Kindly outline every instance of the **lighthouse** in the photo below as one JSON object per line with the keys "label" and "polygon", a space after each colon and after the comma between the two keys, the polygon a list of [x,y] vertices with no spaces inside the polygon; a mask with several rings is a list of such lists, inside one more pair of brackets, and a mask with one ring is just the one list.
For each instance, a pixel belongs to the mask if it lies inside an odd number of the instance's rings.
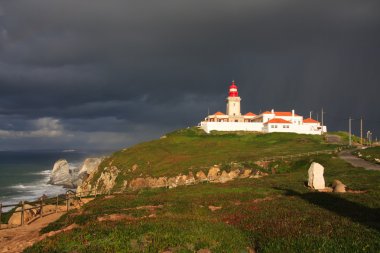
{"label": "lighthouse", "polygon": [[230,87],[229,88],[229,95],[227,98],[227,107],[226,111],[227,115],[232,117],[241,116],[240,104],[241,100],[238,93],[238,89],[235,83],[235,81],[232,81],[232,83]]}
{"label": "lighthouse", "polygon": [[268,133],[277,132],[286,132],[302,134],[306,134],[321,135],[327,131],[327,127],[323,125],[319,122],[311,118],[304,119],[304,117],[296,114],[294,110],[288,111],[275,111],[274,109],[262,112],[258,115],[251,112],[248,112],[242,115],[241,112],[241,99],[239,95],[238,88],[234,80],[229,87],[229,93],[226,99],[226,114],[220,111],[207,116],[204,120],[199,123],[199,127],[207,133],[211,133],[213,131],[244,131]]}

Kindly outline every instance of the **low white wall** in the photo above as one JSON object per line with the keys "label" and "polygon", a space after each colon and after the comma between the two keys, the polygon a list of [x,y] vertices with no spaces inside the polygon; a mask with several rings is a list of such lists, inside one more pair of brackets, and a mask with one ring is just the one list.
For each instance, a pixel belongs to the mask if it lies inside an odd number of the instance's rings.
{"label": "low white wall", "polygon": [[[322,129],[318,130],[316,126],[306,125],[289,125],[289,128],[283,128],[281,124],[276,124],[279,126],[276,128],[266,127],[263,123],[259,122],[206,122],[204,121],[200,123],[200,127],[207,133],[209,133],[214,130],[217,131],[248,131],[265,132],[269,133],[274,132],[291,132],[301,134],[310,134],[321,135],[322,133]],[[323,131],[327,132],[326,126],[323,126]]]}
{"label": "low white wall", "polygon": [[[312,126],[307,124],[303,125],[290,125],[289,128],[284,128],[283,129],[282,124],[277,124],[278,126],[278,128],[271,128],[269,125],[269,127],[264,129],[265,132],[270,132],[268,133],[275,132],[291,132],[301,134],[306,134],[321,135],[322,133],[322,129],[318,129],[317,126]],[[328,131],[327,130],[325,125],[323,128],[324,132]]]}
{"label": "low white wall", "polygon": [[263,130],[263,124],[260,122],[201,122],[201,128],[207,133],[209,133],[214,130],[219,131],[253,131],[262,132]]}

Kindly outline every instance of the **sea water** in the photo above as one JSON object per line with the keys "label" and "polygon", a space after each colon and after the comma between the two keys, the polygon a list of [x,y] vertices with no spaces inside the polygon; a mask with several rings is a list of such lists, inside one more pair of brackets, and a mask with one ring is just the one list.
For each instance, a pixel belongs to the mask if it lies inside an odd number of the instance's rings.
{"label": "sea water", "polygon": [[108,151],[85,151],[65,150],[63,151],[0,151],[0,202],[4,204],[16,204],[23,200],[26,201],[33,201],[44,195],[51,197],[65,193],[67,189],[60,186],[49,185],[48,183],[53,166],[56,161],[60,159],[65,159],[69,162],[71,169],[77,168],[81,165],[85,158],[90,157],[99,157],[105,155]]}

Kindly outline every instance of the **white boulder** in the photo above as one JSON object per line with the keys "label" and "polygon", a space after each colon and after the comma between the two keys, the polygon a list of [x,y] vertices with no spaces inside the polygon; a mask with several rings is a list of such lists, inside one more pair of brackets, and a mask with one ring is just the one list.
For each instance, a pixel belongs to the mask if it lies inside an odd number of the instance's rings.
{"label": "white boulder", "polygon": [[313,162],[310,167],[308,171],[308,177],[309,175],[308,182],[308,186],[314,189],[320,190],[325,189],[325,181],[323,176],[324,172],[324,168],[321,164],[314,162]]}

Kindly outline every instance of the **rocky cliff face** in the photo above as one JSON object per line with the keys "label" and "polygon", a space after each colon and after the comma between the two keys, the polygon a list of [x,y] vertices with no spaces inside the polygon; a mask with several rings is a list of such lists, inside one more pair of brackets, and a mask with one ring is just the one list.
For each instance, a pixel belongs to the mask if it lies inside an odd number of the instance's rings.
{"label": "rocky cliff face", "polygon": [[73,180],[73,175],[72,177],[73,171],[70,170],[70,168],[69,163],[65,160],[58,160],[54,165],[50,178],[49,183],[55,185],[61,185],[65,187],[72,188],[74,187]]}
{"label": "rocky cliff face", "polygon": [[258,178],[269,175],[265,173],[258,170],[244,169],[240,170],[240,169],[231,170],[230,172],[222,171],[220,169],[217,165],[210,168],[207,175],[202,171],[198,171],[195,175],[195,177],[191,171],[188,175],[180,175],[173,177],[164,177],[154,178],[150,177],[142,178],[142,177],[131,180],[131,183],[124,182],[124,187],[132,190],[136,190],[146,188],[158,188],[162,187],[173,188],[184,185],[191,185],[203,182],[218,183],[223,183],[239,178]]}
{"label": "rocky cliff face", "polygon": [[99,169],[99,164],[88,176],[87,178],[83,180],[83,181],[77,188],[77,193],[82,193],[86,195],[89,194],[94,194],[107,193],[115,187],[116,181],[118,175],[120,171],[116,166],[112,166],[104,168],[100,175],[96,180],[95,183],[92,183]]}
{"label": "rocky cliff face", "polygon": [[74,185],[77,186],[81,185],[86,178],[88,178],[90,174],[93,174],[98,168],[102,160],[101,158],[87,158],[83,163],[79,171],[77,179],[74,179]]}
{"label": "rocky cliff face", "polygon": [[[187,174],[182,174],[172,177],[160,177],[156,178],[148,176],[144,177],[139,177],[132,179],[128,182],[127,180],[124,181],[121,189],[115,189],[116,180],[121,171],[118,168],[110,165],[110,166],[103,169],[100,174],[99,168],[96,168],[83,182],[77,189],[77,193],[83,193],[84,195],[93,194],[105,194],[112,190],[123,191],[127,189],[133,190],[137,190],[145,188],[162,188],[160,187],[174,188],[178,186],[191,185],[204,182],[217,183],[224,183],[239,178],[258,178],[269,174],[257,170],[245,169],[235,169],[228,172],[224,170],[221,171],[220,167],[216,165],[211,167],[207,172],[207,176],[203,171],[199,171],[194,174],[190,172]],[[132,171],[136,170],[138,166],[133,166]]]}
{"label": "rocky cliff face", "polygon": [[62,159],[57,161],[54,165],[50,178],[49,183],[55,185],[61,185],[68,188],[74,188],[81,184],[89,175],[94,173],[94,172],[98,167],[101,162],[101,158],[87,158],[83,163],[80,169],[76,170],[77,169],[71,169],[69,164],[67,160]]}

